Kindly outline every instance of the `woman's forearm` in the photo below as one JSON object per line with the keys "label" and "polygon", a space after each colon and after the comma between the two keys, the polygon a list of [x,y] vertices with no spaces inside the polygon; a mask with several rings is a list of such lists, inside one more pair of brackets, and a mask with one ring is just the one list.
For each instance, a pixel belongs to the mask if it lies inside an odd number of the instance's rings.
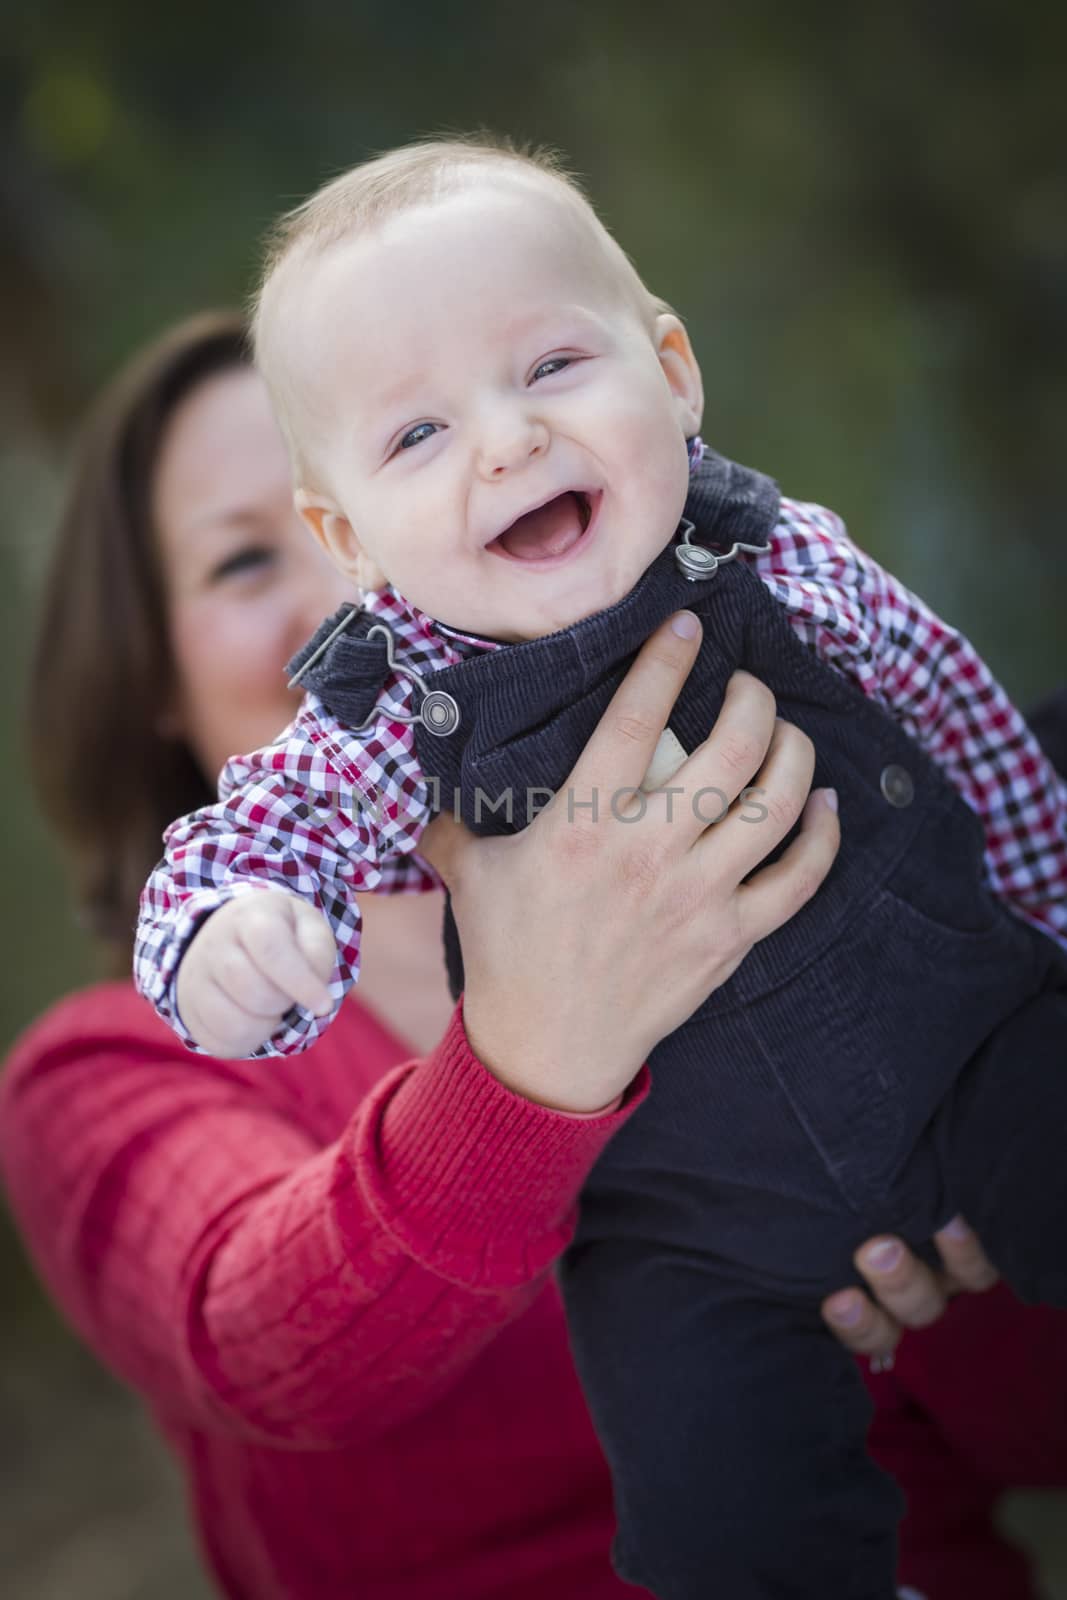
{"label": "woman's forearm", "polygon": [[572,1234],[577,1194],[600,1150],[629,1112],[574,1121],[506,1090],[471,1054],[458,1011],[436,1052],[387,1075],[358,1106],[337,1140],[324,1145],[283,1106],[260,1067],[238,1072],[173,1045],[130,993],[126,1006],[144,1010],[143,1026],[113,1026],[104,1012],[71,1014],[66,1028],[32,1049],[34,1033],[16,1055],[5,1082],[0,1155],[11,1200],[40,1272],[64,1310],[101,1357],[164,1413],[277,1444],[314,1449],[371,1437],[427,1408],[532,1301]]}

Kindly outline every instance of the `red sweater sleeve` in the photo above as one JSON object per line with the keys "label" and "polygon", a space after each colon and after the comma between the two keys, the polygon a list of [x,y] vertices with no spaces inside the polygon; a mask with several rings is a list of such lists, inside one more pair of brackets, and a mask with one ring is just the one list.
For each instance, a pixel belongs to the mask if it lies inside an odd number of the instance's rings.
{"label": "red sweater sleeve", "polygon": [[102,1359],[143,1394],[160,1414],[278,1445],[306,1448],[349,1444],[417,1415],[465,1371],[496,1333],[529,1305],[573,1233],[578,1192],[597,1156],[646,1091],[642,1076],[620,1111],[586,1119],[567,1118],[511,1094],[470,1053],[459,1006],[441,1043],[431,1056],[391,1070],[351,1107],[339,1138],[328,1143],[315,1134],[315,1049],[299,1059],[308,1115],[296,1114],[261,1063],[221,1062],[185,1051],[127,985],[108,985],[71,997],[30,1030],[13,1052],[0,1098],[0,1161],[14,1211],[40,1274],[63,1310]]}

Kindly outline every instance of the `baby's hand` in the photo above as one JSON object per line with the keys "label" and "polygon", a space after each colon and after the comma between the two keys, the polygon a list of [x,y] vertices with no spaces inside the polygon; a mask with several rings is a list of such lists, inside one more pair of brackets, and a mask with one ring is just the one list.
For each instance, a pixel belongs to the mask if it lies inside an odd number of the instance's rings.
{"label": "baby's hand", "polygon": [[318,1015],[326,1015],[334,1005],[327,984],[335,964],[336,944],[328,922],[318,910],[288,891],[271,889],[238,896],[210,915],[191,941],[178,969],[176,1001],[182,1023],[201,1049],[222,1058],[244,1058],[269,1039],[294,1003]]}

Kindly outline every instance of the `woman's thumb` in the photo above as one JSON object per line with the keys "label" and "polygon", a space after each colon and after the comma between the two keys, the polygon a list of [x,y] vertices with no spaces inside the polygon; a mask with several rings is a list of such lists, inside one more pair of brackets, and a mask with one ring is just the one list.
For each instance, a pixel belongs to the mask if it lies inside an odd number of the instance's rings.
{"label": "woman's thumb", "polygon": [[421,836],[418,847],[418,855],[431,865],[450,890],[460,872],[462,856],[472,837],[468,829],[449,812],[444,811],[435,816]]}

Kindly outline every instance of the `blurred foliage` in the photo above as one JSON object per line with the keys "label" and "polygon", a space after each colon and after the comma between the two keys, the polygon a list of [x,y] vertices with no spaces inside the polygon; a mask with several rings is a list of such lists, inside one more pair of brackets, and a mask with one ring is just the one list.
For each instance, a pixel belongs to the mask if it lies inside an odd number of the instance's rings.
{"label": "blurred foliage", "polygon": [[[179,314],[243,298],[255,269],[257,239],[273,215],[355,160],[424,132],[485,126],[562,147],[650,285],[686,315],[707,382],[706,436],[724,451],[774,473],[792,494],[825,500],[847,516],[853,535],[969,634],[1022,702],[1067,675],[1059,436],[1067,410],[1066,7],[1052,0],[867,3],[681,0],[660,11],[643,0],[370,4],[363,0],[217,0],[150,9],[127,0],[8,0],[0,17],[0,508],[0,619],[14,664],[0,713],[7,782],[0,852],[9,922],[0,1041],[92,969],[22,774],[18,724],[36,584],[47,553],[71,430],[93,390],[136,345]],[[28,1340],[54,1342],[56,1326],[14,1262],[0,1262]],[[141,1594],[111,1577],[79,1594]]]}

